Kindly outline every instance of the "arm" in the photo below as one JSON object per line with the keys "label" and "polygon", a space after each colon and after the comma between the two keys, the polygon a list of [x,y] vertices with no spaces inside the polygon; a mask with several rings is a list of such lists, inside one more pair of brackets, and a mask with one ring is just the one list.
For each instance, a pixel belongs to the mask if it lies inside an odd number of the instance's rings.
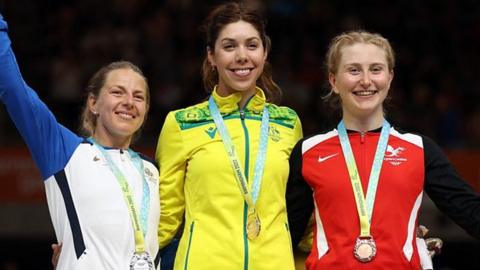
{"label": "arm", "polygon": [[447,215],[455,222],[473,236],[480,240],[480,195],[460,177],[439,147],[429,138],[423,137],[425,156],[425,190],[439,209]]}
{"label": "arm", "polygon": [[43,179],[47,179],[50,176],[63,168],[72,154],[77,145],[81,142],[81,138],[77,136],[64,127],[58,124],[55,118],[44,103],[40,100],[36,93],[25,83],[22,77],[13,52],[11,48],[11,43],[7,33],[9,27],[0,14],[0,101],[5,104],[7,111],[30,150],[35,161],[41,172]]}
{"label": "arm", "polygon": [[303,236],[309,220],[313,211],[313,203],[312,190],[302,177],[302,146],[303,140],[300,140],[293,149],[290,158],[290,172],[287,184],[286,198],[287,206],[288,219],[292,242],[293,247],[297,247]]}
{"label": "arm", "polygon": [[164,248],[172,239],[175,235],[182,221],[185,207],[184,181],[186,166],[186,154],[184,153],[183,142],[179,126],[176,121],[174,112],[170,112],[167,116],[158,141],[156,153],[156,158],[160,168],[160,205],[161,212],[158,232],[160,249]]}

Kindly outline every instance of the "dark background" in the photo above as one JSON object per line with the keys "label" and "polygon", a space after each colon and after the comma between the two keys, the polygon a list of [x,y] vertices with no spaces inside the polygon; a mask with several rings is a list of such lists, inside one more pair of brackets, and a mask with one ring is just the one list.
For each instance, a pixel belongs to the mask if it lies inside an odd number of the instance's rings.
{"label": "dark background", "polygon": [[[396,53],[395,77],[391,93],[393,98],[387,114],[393,124],[410,131],[419,132],[432,138],[445,149],[463,149],[480,151],[480,52],[480,2],[476,0],[454,1],[441,0],[411,1],[392,0],[336,1],[301,1],[269,0],[265,1],[247,1],[261,9],[268,19],[268,31],[274,45],[268,57],[274,68],[274,78],[284,91],[283,104],[294,108],[302,119],[305,136],[335,124],[322,98],[328,90],[324,66],[324,57],[330,38],[343,31],[361,29],[380,33],[391,41]],[[143,69],[149,81],[152,97],[150,114],[138,147],[153,149],[167,112],[198,102],[206,97],[200,78],[200,66],[206,51],[199,29],[200,24],[212,6],[223,1],[170,0],[166,1],[132,0],[66,0],[62,1],[0,0],[0,9],[9,24],[10,34],[19,64],[25,79],[50,107],[61,123],[73,130],[78,130],[80,114],[84,99],[83,88],[91,75],[108,62],[121,59],[130,60]],[[9,232],[0,231],[0,269],[49,269],[50,243],[55,241],[45,204],[28,210],[13,207],[5,216],[38,214],[37,222],[26,222],[18,216],[18,225]],[[423,207],[422,221],[431,228],[431,235],[440,235],[446,242],[443,254],[435,259],[436,269],[480,269],[479,242],[466,235],[442,215],[437,213],[427,199]],[[25,146],[2,106],[0,106],[0,146]],[[38,226],[51,229],[35,231]]]}

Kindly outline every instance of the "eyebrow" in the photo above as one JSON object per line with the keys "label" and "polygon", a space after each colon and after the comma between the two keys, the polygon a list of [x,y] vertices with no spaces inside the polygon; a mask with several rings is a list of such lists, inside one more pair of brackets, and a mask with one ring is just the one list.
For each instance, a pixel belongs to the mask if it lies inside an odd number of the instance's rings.
{"label": "eyebrow", "polygon": [[[220,41],[223,42],[236,42],[237,40],[233,38],[229,38],[228,37],[224,38]],[[256,40],[260,41],[260,38],[258,37],[251,37],[246,39],[247,42],[251,41]]]}
{"label": "eyebrow", "polygon": [[[379,65],[383,66],[387,66],[387,64],[386,63],[378,62],[373,62],[375,63],[370,63],[369,66]],[[351,62],[353,63],[347,63],[343,66],[361,66],[361,64],[356,62]]]}
{"label": "eyebrow", "polygon": [[[109,89],[111,89],[115,87],[120,89],[125,92],[127,91],[125,87],[121,85],[115,85],[117,84],[109,86]],[[139,89],[135,89],[134,88],[133,93],[136,93],[141,92],[142,94],[146,94],[146,90]]]}

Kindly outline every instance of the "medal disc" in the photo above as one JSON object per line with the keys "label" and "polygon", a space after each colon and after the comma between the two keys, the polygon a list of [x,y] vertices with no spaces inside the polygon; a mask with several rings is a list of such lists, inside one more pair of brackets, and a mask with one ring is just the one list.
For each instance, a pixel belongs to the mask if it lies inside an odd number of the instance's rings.
{"label": "medal disc", "polygon": [[130,266],[130,270],[153,270],[153,264],[151,259],[148,253],[147,252],[143,252],[141,253],[134,253],[134,254],[131,260]]}
{"label": "medal disc", "polygon": [[247,218],[246,230],[247,236],[250,240],[253,240],[257,238],[259,234],[261,229],[261,225],[260,220],[257,214],[255,213],[251,213],[253,214],[249,214]]}
{"label": "medal disc", "polygon": [[362,238],[358,237],[356,241],[354,249],[354,255],[357,259],[358,260],[362,262],[368,262],[374,259],[374,258],[376,254],[376,246],[374,241],[373,238]]}

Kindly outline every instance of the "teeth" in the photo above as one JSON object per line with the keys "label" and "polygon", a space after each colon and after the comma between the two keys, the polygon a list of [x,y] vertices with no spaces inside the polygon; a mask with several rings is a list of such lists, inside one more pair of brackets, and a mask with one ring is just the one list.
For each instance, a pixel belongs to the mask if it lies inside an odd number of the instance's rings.
{"label": "teeth", "polygon": [[242,76],[248,75],[250,73],[250,69],[235,69],[234,72],[236,74]]}
{"label": "teeth", "polygon": [[378,91],[366,90],[364,91],[358,91],[354,92],[355,95],[360,96],[366,96],[373,95]]}
{"label": "teeth", "polygon": [[118,115],[124,118],[129,118],[130,119],[135,118],[131,115],[126,113],[120,113],[122,112],[118,113]]}

